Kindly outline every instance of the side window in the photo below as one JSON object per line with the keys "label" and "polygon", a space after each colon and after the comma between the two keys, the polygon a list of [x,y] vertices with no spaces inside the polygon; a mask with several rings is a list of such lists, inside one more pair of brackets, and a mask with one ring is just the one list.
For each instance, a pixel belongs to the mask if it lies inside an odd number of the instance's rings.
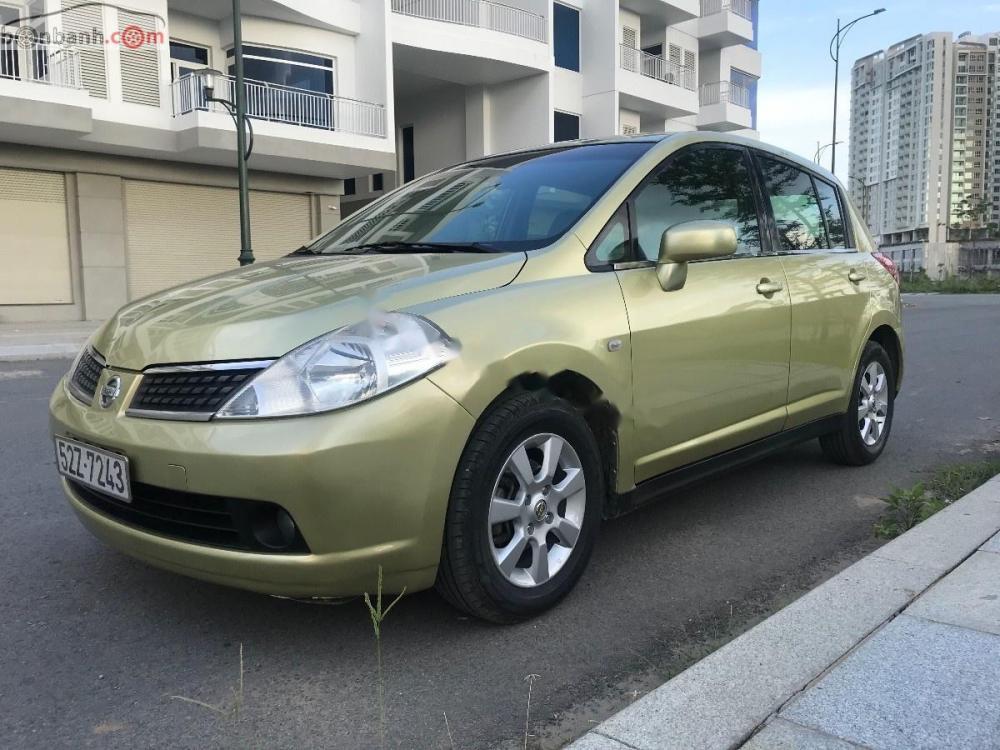
{"label": "side window", "polygon": [[836,188],[831,184],[819,179],[814,179],[823,216],[825,220],[831,248],[847,248],[847,242],[844,219],[842,214],[841,207]]}
{"label": "side window", "polygon": [[739,242],[737,256],[758,255],[762,252],[757,210],[746,153],[741,149],[697,146],[679,152],[634,198],[638,259],[657,260],[663,232],[676,225],[692,221],[714,220],[729,223],[735,228]]}
{"label": "side window", "polygon": [[625,261],[628,256],[628,239],[627,212],[624,205],[613,218],[607,224],[590,248],[586,259],[588,267],[594,268]]}
{"label": "side window", "polygon": [[812,178],[809,174],[786,163],[759,155],[759,163],[775,220],[782,252],[806,252],[829,247],[819,203],[814,190]]}

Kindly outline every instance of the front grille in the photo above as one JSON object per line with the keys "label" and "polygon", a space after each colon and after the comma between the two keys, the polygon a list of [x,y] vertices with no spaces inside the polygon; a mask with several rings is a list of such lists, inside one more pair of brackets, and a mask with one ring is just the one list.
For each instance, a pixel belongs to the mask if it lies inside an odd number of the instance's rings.
{"label": "front grille", "polygon": [[103,363],[99,360],[91,348],[87,347],[83,353],[70,379],[73,389],[79,397],[88,402],[93,400],[103,367]]}
{"label": "front grille", "polygon": [[[278,546],[268,534],[271,521],[282,508],[274,503],[199,494],[168,489],[136,482],[132,483],[132,503],[127,503],[91,489],[73,480],[68,480],[74,493],[91,508],[132,526],[183,541],[236,550],[280,554],[307,554],[309,549],[297,528]],[[261,538],[272,542],[265,545]]]}
{"label": "front grille", "polygon": [[130,405],[129,409],[151,412],[180,412],[211,415],[218,411],[237,390],[264,368],[258,367],[240,369],[196,370],[145,374]]}

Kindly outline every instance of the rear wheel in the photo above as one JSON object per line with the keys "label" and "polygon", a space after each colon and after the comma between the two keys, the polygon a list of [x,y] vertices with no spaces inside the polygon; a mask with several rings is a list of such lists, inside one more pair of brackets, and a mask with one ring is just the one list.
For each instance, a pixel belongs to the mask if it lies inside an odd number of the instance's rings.
{"label": "rear wheel", "polygon": [[890,433],[894,409],[895,375],[890,358],[881,345],[870,340],[866,345],[855,378],[851,401],[838,431],[822,437],[820,441],[825,454],[833,461],[846,465],[865,465],[875,461],[884,449]]}
{"label": "rear wheel", "polygon": [[604,484],[598,445],[586,422],[572,405],[546,392],[528,392],[515,395],[495,406],[481,421],[469,441],[458,467],[450,500],[437,588],[451,603],[473,615],[496,622],[512,622],[532,616],[555,604],[572,589],[587,564],[599,528]]}

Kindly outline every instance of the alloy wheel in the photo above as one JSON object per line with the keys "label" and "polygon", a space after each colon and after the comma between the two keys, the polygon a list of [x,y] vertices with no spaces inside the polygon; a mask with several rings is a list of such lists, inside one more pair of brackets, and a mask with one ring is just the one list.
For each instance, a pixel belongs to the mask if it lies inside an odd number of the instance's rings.
{"label": "alloy wheel", "polygon": [[506,580],[519,587],[530,588],[544,584],[559,572],[569,559],[580,535],[585,513],[587,498],[585,476],[578,454],[569,442],[555,434],[545,433],[531,436],[515,447],[504,463],[495,483],[490,502],[488,523],[492,558]]}
{"label": "alloy wheel", "polygon": [[870,363],[865,370],[860,381],[859,396],[857,417],[859,433],[864,443],[870,447],[877,444],[885,431],[889,405],[888,382],[885,370],[879,362],[875,361]]}

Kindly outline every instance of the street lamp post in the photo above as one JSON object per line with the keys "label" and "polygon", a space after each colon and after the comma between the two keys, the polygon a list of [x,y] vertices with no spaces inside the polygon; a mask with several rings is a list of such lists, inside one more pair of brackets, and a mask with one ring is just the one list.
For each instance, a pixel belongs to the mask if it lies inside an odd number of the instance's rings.
{"label": "street lamp post", "polygon": [[817,140],[817,149],[814,155],[814,163],[820,164],[821,155],[826,149],[839,144],[843,143],[843,141],[838,141],[835,143],[829,143],[821,146]]}
{"label": "street lamp post", "polygon": [[884,12],[886,8],[879,8],[870,13],[859,17],[841,27],[840,18],[837,19],[837,32],[831,40],[829,49],[831,58],[835,64],[834,98],[833,107],[833,123],[831,143],[832,148],[831,155],[831,172],[835,172],[836,160],[837,130],[838,90],[839,82],[839,51],[844,38],[849,30],[860,21]]}
{"label": "street lamp post", "polygon": [[241,250],[238,259],[241,266],[251,265],[254,261],[251,240],[250,209],[249,205],[246,132],[247,114],[243,59],[241,9],[240,0],[232,0],[235,80],[235,115],[237,131],[237,153],[241,246]]}

